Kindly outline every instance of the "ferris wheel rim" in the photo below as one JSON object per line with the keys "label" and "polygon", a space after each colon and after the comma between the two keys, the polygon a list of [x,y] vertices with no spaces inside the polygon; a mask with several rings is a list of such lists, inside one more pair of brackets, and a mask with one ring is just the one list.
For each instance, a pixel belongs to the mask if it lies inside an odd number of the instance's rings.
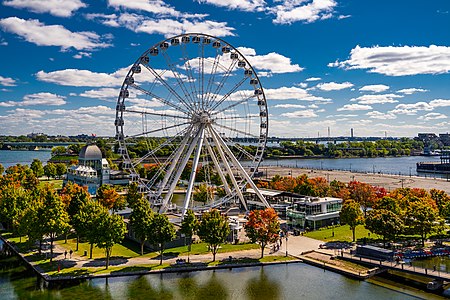
{"label": "ferris wheel rim", "polygon": [[[184,37],[200,37],[204,38],[207,37],[215,41],[219,41],[223,45],[230,47],[230,51],[232,51],[238,55],[239,59],[245,61],[245,69],[249,69],[253,72],[251,78],[255,78],[257,81],[257,85],[261,93],[261,97],[263,100],[263,105],[258,104],[260,112],[264,111],[266,115],[262,116],[260,114],[261,124],[263,117],[265,126],[264,128],[260,127],[259,132],[260,130],[259,140],[257,148],[257,153],[254,157],[252,164],[253,171],[251,173],[251,177],[252,177],[260,165],[267,142],[269,125],[267,103],[264,91],[258,75],[254,68],[243,54],[234,46],[222,39],[208,34],[198,33],[184,33],[168,38],[162,40],[144,51],[130,68],[121,87],[121,92],[128,89],[130,85],[127,79],[134,75],[133,68],[142,64],[143,57],[148,56],[151,50],[160,47],[163,43],[167,43],[175,39],[181,39]],[[124,123],[120,123],[115,125],[116,129],[116,137],[119,143],[119,148],[124,148],[124,153],[121,153],[124,160],[125,164],[129,163],[131,165],[128,169],[130,172],[133,180],[146,187],[148,192],[151,192],[144,180],[139,175],[134,166],[132,165],[130,156],[127,149],[126,137],[124,133]],[[126,98],[119,93],[116,109],[116,123],[119,117],[123,119],[123,111],[120,111],[119,106],[124,104]],[[253,89],[256,91],[256,84]],[[190,124],[187,121],[184,125]],[[261,106],[265,107],[261,110]],[[222,200],[226,198],[227,197],[223,197]],[[212,204],[207,206],[214,206]],[[185,127],[184,130],[189,127]]]}

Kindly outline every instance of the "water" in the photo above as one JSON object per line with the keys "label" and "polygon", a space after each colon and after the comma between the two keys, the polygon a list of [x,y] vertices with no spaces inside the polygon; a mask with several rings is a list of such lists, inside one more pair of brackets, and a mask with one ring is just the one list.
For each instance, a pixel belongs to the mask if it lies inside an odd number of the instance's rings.
{"label": "water", "polygon": [[[418,156],[406,156],[404,157],[388,157],[366,158],[352,158],[330,159],[267,159],[261,162],[261,169],[265,166],[274,166],[293,167],[311,169],[343,170],[347,171],[369,173],[398,174],[402,175],[425,176],[423,173],[418,174],[416,171],[416,162],[433,161],[440,161],[440,158],[435,156],[428,157]],[[426,176],[434,176],[434,174],[429,174]]]}
{"label": "water", "polygon": [[168,299],[200,299],[204,300],[237,299],[356,299],[418,299],[401,292],[386,288],[364,281],[357,281],[335,273],[322,271],[322,269],[299,263],[300,264],[279,265],[210,271],[200,271],[188,273],[170,274],[161,274],[103,279],[94,279],[74,286],[57,289],[39,289],[35,278],[21,266],[10,267],[6,269],[0,270],[0,299]]}
{"label": "water", "polygon": [[32,161],[36,158],[40,160],[45,164],[51,157],[51,151],[46,151],[42,150],[38,151],[27,151],[5,150],[0,150],[0,162],[5,168],[5,169],[11,166],[18,164],[26,165],[30,165]]}

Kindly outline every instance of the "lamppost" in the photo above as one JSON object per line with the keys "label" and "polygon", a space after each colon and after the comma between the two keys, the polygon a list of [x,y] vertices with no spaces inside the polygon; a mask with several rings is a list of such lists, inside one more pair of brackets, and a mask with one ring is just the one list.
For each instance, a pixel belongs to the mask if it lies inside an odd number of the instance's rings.
{"label": "lamppost", "polygon": [[350,168],[349,170],[351,173],[352,169],[352,164],[350,162]]}
{"label": "lamppost", "polygon": [[286,251],[286,258],[288,255],[288,232],[286,229],[285,236]]}
{"label": "lamppost", "polygon": [[409,167],[409,177],[413,176],[412,175],[411,173],[412,171],[412,167]]}
{"label": "lamppost", "polygon": [[375,165],[373,165],[373,174],[375,174]]}
{"label": "lamppost", "polygon": [[323,167],[323,163],[324,162],[320,161],[320,168],[322,171]]}
{"label": "lamppost", "polygon": [[334,237],[334,222],[332,222],[332,237]]}

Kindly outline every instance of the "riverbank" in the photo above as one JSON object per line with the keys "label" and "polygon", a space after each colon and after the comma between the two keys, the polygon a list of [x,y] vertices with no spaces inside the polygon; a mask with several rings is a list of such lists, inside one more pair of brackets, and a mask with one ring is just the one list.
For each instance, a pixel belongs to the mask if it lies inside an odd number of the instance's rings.
{"label": "riverbank", "polygon": [[348,182],[354,180],[370,184],[376,186],[384,187],[388,191],[403,187],[414,188],[422,188],[427,190],[434,189],[442,190],[449,194],[450,192],[450,184],[447,179],[430,177],[427,178],[415,176],[393,175],[374,173],[365,173],[319,169],[290,168],[284,167],[269,166],[261,169],[264,170],[265,175],[269,179],[276,175],[297,177],[304,174],[311,178],[322,177],[330,181],[336,180],[343,182]]}

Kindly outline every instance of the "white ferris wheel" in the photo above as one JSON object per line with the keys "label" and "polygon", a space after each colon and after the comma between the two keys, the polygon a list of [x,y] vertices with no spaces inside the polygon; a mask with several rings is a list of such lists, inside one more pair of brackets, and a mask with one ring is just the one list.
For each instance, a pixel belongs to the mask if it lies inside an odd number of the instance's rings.
{"label": "white ferris wheel", "polygon": [[170,206],[174,193],[182,191],[184,200],[180,204],[183,216],[187,208],[204,209],[240,202],[243,208],[248,209],[243,193],[248,186],[255,191],[257,200],[264,206],[269,206],[251,179],[263,158],[268,132],[268,110],[263,88],[254,69],[240,51],[221,39],[207,34],[191,33],[176,36],[155,44],[142,54],[130,68],[121,88],[116,107],[116,136],[123,161],[123,168],[131,174],[131,180],[138,183],[140,189],[160,212],[165,212]]}

